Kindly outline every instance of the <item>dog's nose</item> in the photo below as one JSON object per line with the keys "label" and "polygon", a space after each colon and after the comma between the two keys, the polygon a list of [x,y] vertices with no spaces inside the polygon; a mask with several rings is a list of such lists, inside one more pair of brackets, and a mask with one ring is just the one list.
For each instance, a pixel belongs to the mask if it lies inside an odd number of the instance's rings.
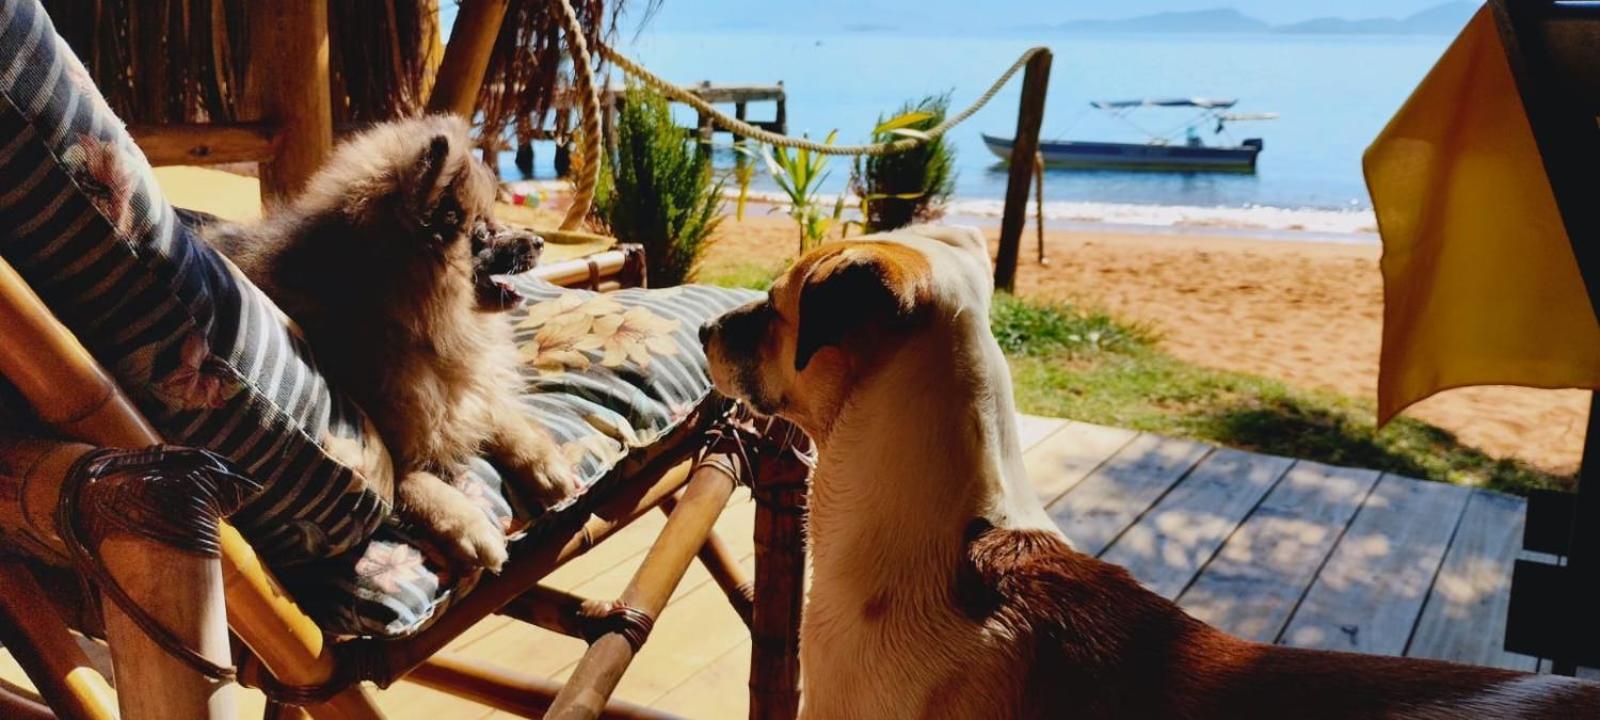
{"label": "dog's nose", "polygon": [[698,334],[699,339],[703,345],[708,343],[714,331],[712,322],[708,322],[699,327]]}

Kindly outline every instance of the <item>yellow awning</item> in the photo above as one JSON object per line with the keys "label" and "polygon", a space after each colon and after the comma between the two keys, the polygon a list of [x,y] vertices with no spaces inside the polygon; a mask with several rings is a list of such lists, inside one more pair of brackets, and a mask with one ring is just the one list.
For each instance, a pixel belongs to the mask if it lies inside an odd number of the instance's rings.
{"label": "yellow awning", "polygon": [[1490,10],[1481,9],[1364,155],[1364,166],[1384,247],[1381,266],[1386,294],[1379,382],[1379,420],[1384,423],[1411,404],[1447,388],[1497,384],[1552,388],[1600,388],[1600,327],[1575,260]]}

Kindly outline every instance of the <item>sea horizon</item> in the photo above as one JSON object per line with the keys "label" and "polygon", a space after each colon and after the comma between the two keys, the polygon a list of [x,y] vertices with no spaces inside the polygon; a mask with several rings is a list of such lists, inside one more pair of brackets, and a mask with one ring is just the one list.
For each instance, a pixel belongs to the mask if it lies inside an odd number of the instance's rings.
{"label": "sea horizon", "polygon": [[[1235,144],[1247,137],[1260,137],[1265,144],[1256,174],[1049,170],[1045,174],[1046,220],[1161,226],[1258,228],[1275,231],[1366,235],[1376,232],[1360,164],[1362,153],[1449,44],[1449,36],[1235,35],[1172,33],[1086,34],[1006,31],[967,36],[899,30],[832,32],[657,31],[646,28],[642,34],[620,36],[617,47],[661,76],[678,83],[783,83],[788,99],[789,133],[817,138],[838,128],[840,144],[863,142],[878,118],[891,116],[904,100],[950,91],[952,112],[964,108],[1029,46],[1047,45],[1055,54],[1042,135],[1048,139],[1140,142],[1152,136],[1182,139],[1196,111],[1150,109],[1123,120],[1089,108],[1091,100],[1157,97],[1238,97],[1237,113],[1279,113],[1275,121],[1231,124],[1220,136],[1210,127],[1195,128],[1208,144]],[[989,105],[946,136],[956,147],[958,176],[950,212],[969,217],[997,217],[1007,178],[1006,168],[983,145],[981,133],[1012,137],[1021,77],[1008,84]],[[851,161],[841,157],[831,163],[824,192],[831,196],[846,190]],[[725,171],[734,162],[728,134],[716,135],[716,165]],[[551,146],[536,147],[536,178],[552,177]],[[764,194],[777,188],[759,171],[751,190]],[[769,119],[771,103],[751,103],[750,118]],[[499,158],[504,178],[518,178],[508,152]],[[695,124],[692,109],[676,107],[675,114],[685,126]],[[621,73],[612,71],[612,84],[622,85]]]}

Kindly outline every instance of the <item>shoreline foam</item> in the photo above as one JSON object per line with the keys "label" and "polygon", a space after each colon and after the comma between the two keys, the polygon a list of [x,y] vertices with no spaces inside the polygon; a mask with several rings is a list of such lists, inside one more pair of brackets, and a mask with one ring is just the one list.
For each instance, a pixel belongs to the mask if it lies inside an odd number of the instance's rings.
{"label": "shoreline foam", "polygon": [[[1248,236],[1260,238],[1350,244],[1374,244],[1378,242],[1375,214],[1369,209],[1282,208],[1269,206],[1217,207],[1105,202],[1045,201],[1044,216],[1051,229],[1083,230],[1096,228],[1116,231],[1167,234]],[[947,216],[982,225],[997,223],[1003,214],[1004,200],[983,198],[954,198],[947,204]],[[570,187],[565,181],[543,180],[507,183],[511,189],[534,188],[547,198],[565,193]],[[749,192],[747,198],[750,204],[780,206],[787,205],[786,195],[765,190]],[[848,217],[858,217],[856,199],[848,197],[845,208]],[[823,195],[820,199],[826,210],[831,211],[837,195]],[[724,189],[726,200],[737,199],[737,189]],[[1031,224],[1037,210],[1030,200],[1027,215]]]}

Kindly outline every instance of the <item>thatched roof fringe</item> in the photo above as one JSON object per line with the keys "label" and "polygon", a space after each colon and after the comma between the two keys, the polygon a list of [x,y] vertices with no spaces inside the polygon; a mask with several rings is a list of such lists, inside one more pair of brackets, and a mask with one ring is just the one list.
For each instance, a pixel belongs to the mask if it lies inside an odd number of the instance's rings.
{"label": "thatched roof fringe", "polygon": [[[42,0],[61,34],[86,63],[109,104],[128,123],[228,122],[238,118],[244,102],[244,76],[250,54],[246,2],[262,0]],[[336,124],[362,123],[415,114],[423,109],[442,53],[438,16],[439,3],[456,0],[333,0],[329,5],[330,62],[332,105]],[[550,0],[511,0],[479,100],[485,137],[497,136],[507,128],[541,125],[555,98],[571,81],[557,13]],[[622,0],[573,0],[592,41],[613,34]]]}

